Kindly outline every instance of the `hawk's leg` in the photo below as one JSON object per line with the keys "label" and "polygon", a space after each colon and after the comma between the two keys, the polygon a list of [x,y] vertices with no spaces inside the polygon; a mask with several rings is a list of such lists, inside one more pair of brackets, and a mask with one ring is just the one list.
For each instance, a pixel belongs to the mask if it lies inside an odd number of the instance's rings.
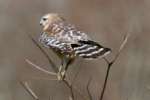
{"label": "hawk's leg", "polygon": [[65,57],[62,59],[61,65],[59,69],[58,76],[57,75],[58,79],[59,80],[63,80],[65,77],[67,70],[69,66],[73,60]]}
{"label": "hawk's leg", "polygon": [[63,65],[60,65],[59,70],[57,74],[57,78],[58,80],[62,80],[62,74],[61,76]]}
{"label": "hawk's leg", "polygon": [[71,64],[72,60],[73,59],[70,59],[66,60],[64,67],[64,69],[63,69],[61,74],[63,79],[64,79],[69,66]]}

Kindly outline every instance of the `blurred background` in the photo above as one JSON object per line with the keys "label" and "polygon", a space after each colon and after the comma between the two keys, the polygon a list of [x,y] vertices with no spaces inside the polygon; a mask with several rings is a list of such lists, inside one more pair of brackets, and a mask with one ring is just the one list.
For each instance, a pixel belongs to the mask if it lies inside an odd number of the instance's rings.
{"label": "blurred background", "polygon": [[[67,19],[71,23],[75,24],[79,29],[83,30],[89,34],[89,36],[104,46],[112,48],[113,53],[107,57],[111,60],[116,53],[123,39],[123,36],[127,33],[131,34],[127,44],[119,57],[113,66],[111,70],[105,95],[104,96],[104,100],[149,100],[150,96],[150,53],[150,19],[150,1],[148,0],[0,0],[0,100],[34,100],[20,84],[19,81],[28,81],[30,85],[37,95],[39,96],[40,100],[51,100],[48,98],[52,98],[52,100],[68,100],[69,90],[63,83],[49,80],[56,78],[39,71],[26,63],[24,59],[29,59],[33,62],[42,67],[48,70],[52,71],[47,59],[45,57],[41,52],[33,43],[30,39],[27,34],[32,35],[36,40],[41,30],[39,23],[40,19],[44,14],[51,12],[59,13]],[[78,71],[78,74],[75,80],[73,80],[74,86],[79,89],[84,96],[87,96],[87,92],[85,88],[90,77],[92,79],[89,86],[90,90],[93,100],[97,100],[99,98],[107,67],[105,61],[101,59],[90,61],[86,61],[82,59],[78,59],[69,69],[68,76],[71,81],[75,75]],[[60,64],[60,60],[51,51],[46,49],[50,56],[58,66]],[[83,100],[82,96],[75,92],[76,100]]]}

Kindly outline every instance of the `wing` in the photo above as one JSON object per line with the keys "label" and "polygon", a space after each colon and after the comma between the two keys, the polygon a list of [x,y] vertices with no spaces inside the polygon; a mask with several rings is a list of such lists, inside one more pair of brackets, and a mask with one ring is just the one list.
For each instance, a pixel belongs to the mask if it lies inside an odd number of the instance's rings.
{"label": "wing", "polygon": [[61,41],[60,41],[56,38],[52,36],[48,36],[44,31],[43,34],[42,32],[39,38],[39,40],[45,47],[55,49],[53,50],[58,51],[62,53],[67,53],[72,52],[72,48],[71,47],[68,43]]}
{"label": "wing", "polygon": [[55,49],[56,51],[60,51],[62,53],[72,53],[76,55],[81,57],[90,59],[91,58],[96,58],[100,57],[100,58],[105,56],[111,52],[111,50],[100,45],[96,42],[95,42],[88,37],[86,33],[79,31],[72,25],[64,22],[54,23],[52,28],[52,32],[56,34],[52,36],[48,36],[44,31],[40,37],[40,42],[44,44],[47,48],[48,47]]}
{"label": "wing", "polygon": [[89,41],[79,41],[80,45],[72,44],[72,47],[75,53],[75,55],[85,58],[89,59],[100,58],[104,57],[111,52],[111,49],[107,48],[104,47],[93,41],[87,40]]}
{"label": "wing", "polygon": [[108,48],[106,48],[100,45],[96,42],[92,41],[87,35],[87,34],[78,30],[73,25],[63,22],[59,23],[56,23],[57,27],[55,27],[55,30],[61,30],[54,36],[57,38],[61,41],[69,43],[74,51],[75,55],[78,56],[85,58],[94,58],[103,57],[110,53],[111,50]]}

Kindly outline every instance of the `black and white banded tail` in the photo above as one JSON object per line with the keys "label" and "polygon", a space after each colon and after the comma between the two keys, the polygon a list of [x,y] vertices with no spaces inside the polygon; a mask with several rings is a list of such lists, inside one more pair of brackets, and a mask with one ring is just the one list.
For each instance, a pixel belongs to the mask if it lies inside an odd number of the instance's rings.
{"label": "black and white banded tail", "polygon": [[111,52],[111,49],[107,48],[104,47],[93,41],[89,41],[91,40],[87,41],[79,41],[80,45],[75,45],[73,44],[72,46],[74,50],[75,54],[75,55],[85,58],[90,59],[94,58],[92,59],[100,57],[101,58],[105,56]]}

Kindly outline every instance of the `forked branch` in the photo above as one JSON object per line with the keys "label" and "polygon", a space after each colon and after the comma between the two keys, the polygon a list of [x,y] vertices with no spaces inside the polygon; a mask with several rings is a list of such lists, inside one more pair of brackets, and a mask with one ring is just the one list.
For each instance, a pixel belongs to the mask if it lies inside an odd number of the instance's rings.
{"label": "forked branch", "polygon": [[29,33],[28,36],[32,41],[39,49],[44,55],[47,59],[49,62],[49,63],[53,69],[55,73],[56,72],[57,74],[58,70],[58,69],[56,65],[48,55],[47,53],[37,42]]}
{"label": "forked branch", "polygon": [[[122,42],[120,47],[117,53],[114,57],[115,58],[110,61],[108,59],[104,58],[105,62],[106,60],[107,66],[107,70],[104,83],[102,88],[102,92],[101,92],[99,100],[103,100],[103,98],[106,88],[109,75],[111,66],[113,65],[119,56],[120,54],[127,42],[130,34],[126,34],[124,37],[123,42]],[[57,76],[58,68],[51,59],[46,52],[32,37],[33,36],[28,35],[29,37],[32,41],[40,50],[45,56],[48,59],[49,63],[53,69],[54,71],[55,72],[51,72],[44,69],[35,64],[28,59],[25,59],[25,60],[28,64],[32,66],[38,70],[47,74]],[[86,98],[83,99],[87,99],[92,100],[92,96],[89,89],[89,86],[91,82],[91,80],[90,78],[87,84],[87,87],[86,87],[88,94],[89,97],[87,98],[79,91],[74,86],[73,88],[73,83],[72,81],[69,85],[69,83],[66,79],[62,79],[64,80],[60,80],[70,89],[70,95],[69,100],[75,100],[74,93],[73,94],[73,89],[77,90],[77,92],[82,96]],[[37,96],[32,90],[29,86],[28,83],[25,83],[21,82],[22,86],[26,89],[35,100],[38,100],[38,97]],[[75,75],[75,79],[77,76],[78,75]],[[56,80],[58,80],[57,78]],[[74,79],[73,81],[75,81]]]}
{"label": "forked branch", "polygon": [[28,63],[28,64],[41,71],[42,72],[43,72],[50,75],[55,75],[56,77],[57,74],[53,72],[48,71],[40,67],[29,60],[27,59],[24,60]]}
{"label": "forked branch", "polygon": [[130,33],[129,33],[125,34],[125,35],[123,39],[123,42],[121,44],[117,53],[114,57],[115,58],[110,61],[108,59],[104,58],[105,62],[106,60],[107,66],[107,70],[104,82],[102,89],[102,92],[101,92],[99,100],[103,100],[103,98],[106,88],[107,84],[110,71],[110,69],[117,59],[125,46],[127,42],[130,35]]}

